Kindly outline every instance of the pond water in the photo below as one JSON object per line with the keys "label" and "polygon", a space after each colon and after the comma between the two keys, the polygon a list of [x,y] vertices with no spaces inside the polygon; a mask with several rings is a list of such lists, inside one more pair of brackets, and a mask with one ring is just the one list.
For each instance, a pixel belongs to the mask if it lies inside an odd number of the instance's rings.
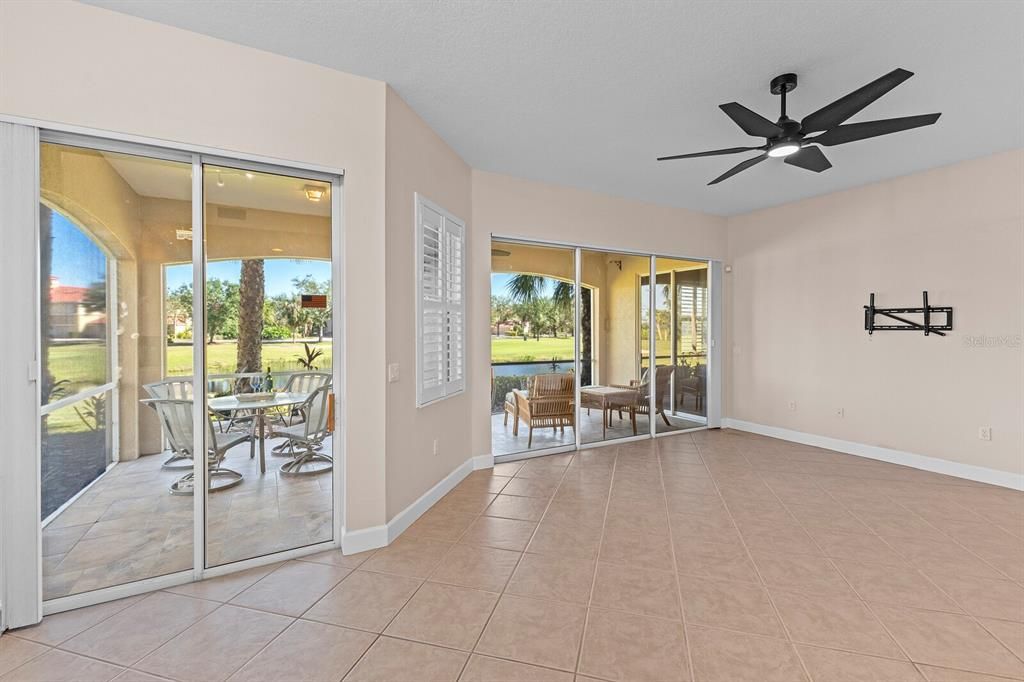
{"label": "pond water", "polygon": [[530,376],[534,375],[554,372],[563,373],[572,371],[575,364],[571,361],[564,361],[560,362],[539,362],[496,364],[491,365],[495,376]]}

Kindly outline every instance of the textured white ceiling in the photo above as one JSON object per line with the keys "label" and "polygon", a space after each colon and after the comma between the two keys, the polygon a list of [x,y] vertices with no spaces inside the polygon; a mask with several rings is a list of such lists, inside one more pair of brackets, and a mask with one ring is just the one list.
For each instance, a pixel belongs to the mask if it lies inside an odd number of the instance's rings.
{"label": "textured white ceiling", "polygon": [[[729,2],[576,1],[400,0],[195,2],[191,0],[90,0],[93,4],[387,82],[474,168],[720,214],[735,214],[1024,146],[1024,2],[986,0],[909,2],[736,0]],[[773,120],[778,117],[778,99],[768,92],[768,81],[780,72],[797,72],[801,84],[789,98],[789,114],[797,119],[896,67],[906,68],[917,74],[849,122],[942,111],[943,117],[931,127],[825,150],[835,167],[818,175],[772,159],[712,188],[705,184],[745,155],[656,163],[655,156],[763,143],[744,134],[716,106],[735,100]]]}

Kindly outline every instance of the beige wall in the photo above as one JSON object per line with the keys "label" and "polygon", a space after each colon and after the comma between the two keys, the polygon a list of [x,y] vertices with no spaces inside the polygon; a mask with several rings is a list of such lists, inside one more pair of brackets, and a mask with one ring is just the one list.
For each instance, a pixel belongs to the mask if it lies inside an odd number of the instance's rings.
{"label": "beige wall", "polygon": [[[395,516],[472,455],[470,433],[468,418],[475,398],[470,391],[421,408],[416,407],[415,275],[416,271],[414,209],[414,193],[419,193],[467,222],[467,247],[475,254],[481,244],[488,249],[487,239],[479,239],[471,225],[470,167],[444,143],[390,87],[387,91],[386,198],[387,254],[387,281],[385,301],[388,333],[383,337],[388,363],[399,364],[400,380],[387,385],[386,477],[388,519]],[[489,286],[468,288],[468,308],[481,301],[487,306]],[[489,316],[469,319],[473,330],[479,321],[486,336]],[[359,401],[360,386],[351,386],[353,400]],[[477,365],[467,368],[470,377],[482,370]],[[438,439],[438,455],[433,454],[433,440]],[[359,326],[359,318],[350,314],[349,319]],[[383,367],[376,380],[384,382]],[[363,287],[364,295],[372,295],[372,290]]]}
{"label": "beige wall", "polygon": [[[895,449],[1009,472],[1024,472],[1022,329],[1024,286],[1022,259],[1024,224],[1024,151],[1010,152],[732,218],[729,222],[729,262],[727,314],[727,417]],[[871,337],[863,329],[863,307],[872,291],[880,308],[921,306],[921,290],[928,290],[931,304],[954,307],[954,331],[944,338],[909,332],[877,332]],[[974,337],[1007,339],[987,348],[969,345]],[[992,426],[992,441],[978,440],[978,428]]]}
{"label": "beige wall", "polygon": [[349,319],[360,322],[347,328],[346,381],[358,390],[359,400],[349,403],[343,417],[347,450],[347,524],[351,530],[385,523],[383,460],[386,392],[383,378],[385,313],[379,296],[366,293],[385,291],[384,245],[385,84],[70,1],[0,2],[0,113],[77,125],[346,170],[344,202],[346,307]]}
{"label": "beige wall", "polygon": [[[623,249],[667,255],[722,259],[726,254],[726,219],[689,210],[660,206],[603,195],[567,187],[536,182],[499,174],[472,170],[472,240],[470,246],[470,290],[489,292],[490,264],[490,235],[494,235],[586,245],[609,249]],[[472,449],[474,454],[490,453],[490,395],[489,374],[478,370],[470,374],[472,394]],[[471,368],[488,368],[490,361],[489,335],[485,333],[489,320],[489,299],[483,295],[472,299],[469,314],[475,332],[469,339]],[[598,353],[606,355],[610,352],[602,340],[608,335],[598,330]],[[632,378],[630,369],[622,373],[624,378]]]}

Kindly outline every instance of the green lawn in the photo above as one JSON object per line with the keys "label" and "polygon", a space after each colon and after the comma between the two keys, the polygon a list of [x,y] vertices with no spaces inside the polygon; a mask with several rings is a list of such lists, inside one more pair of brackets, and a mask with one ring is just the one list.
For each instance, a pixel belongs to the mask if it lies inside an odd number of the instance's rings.
{"label": "green lawn", "polygon": [[572,360],[574,356],[574,344],[573,337],[562,337],[558,338],[544,337],[537,339],[530,338],[524,341],[521,337],[497,337],[491,336],[491,363],[559,360]]}
{"label": "green lawn", "polygon": [[[301,369],[297,358],[304,355],[303,343],[264,343],[262,350],[263,370],[269,365],[274,371],[287,371]],[[232,341],[220,341],[206,346],[208,374],[234,373],[236,369],[236,343]],[[167,348],[166,375],[176,375],[191,374],[192,358],[192,345],[178,345]],[[321,349],[324,353],[314,363],[319,370],[329,370],[332,365],[332,346],[330,340],[322,343],[310,343],[311,346]]]}

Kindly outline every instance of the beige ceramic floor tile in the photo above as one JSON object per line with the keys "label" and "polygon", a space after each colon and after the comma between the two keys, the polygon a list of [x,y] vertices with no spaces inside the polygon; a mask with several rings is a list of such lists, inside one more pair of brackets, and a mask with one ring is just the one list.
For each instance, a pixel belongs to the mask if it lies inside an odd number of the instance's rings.
{"label": "beige ceramic floor tile", "polygon": [[695,543],[684,547],[675,547],[675,558],[677,571],[681,574],[702,577],[719,578],[728,580],[759,583],[760,581],[746,551],[741,545],[710,543]]}
{"label": "beige ceramic floor tile", "polygon": [[350,569],[328,564],[295,561],[291,561],[284,564],[250,587],[243,591],[231,600],[232,604],[294,617],[301,615],[339,583],[349,573]]}
{"label": "beige ceramic floor tile", "polygon": [[983,618],[978,620],[982,626],[998,639],[1018,657],[1024,660],[1024,624]]}
{"label": "beige ceramic floor tile", "polygon": [[301,680],[311,682],[334,682],[349,671],[375,640],[375,636],[364,632],[299,619],[293,623],[279,636],[230,678],[231,682],[276,682],[280,680]]}
{"label": "beige ceramic floor tile", "polygon": [[303,615],[307,619],[380,633],[401,609],[421,584],[421,580],[400,576],[373,573],[359,569],[354,571]]}
{"label": "beige ceramic floor tile", "polygon": [[169,678],[152,675],[141,671],[131,669],[127,669],[114,678],[114,682],[163,682]]}
{"label": "beige ceramic floor tile", "polygon": [[599,562],[591,602],[593,606],[603,608],[677,620],[682,620],[678,603],[678,589],[675,573],[648,570],[629,566]]}
{"label": "beige ceramic floor tile", "polygon": [[46,616],[40,624],[15,630],[19,637],[44,644],[57,645],[120,612],[143,599],[147,595],[140,595]]}
{"label": "beige ceramic floor tile", "polygon": [[558,479],[518,478],[514,478],[501,491],[503,495],[509,495],[531,497],[545,499],[549,499],[554,493],[558,485]]}
{"label": "beige ceramic floor tile", "polygon": [[521,554],[514,551],[469,545],[458,544],[447,554],[428,579],[432,582],[444,583],[494,592],[501,592],[519,561]]}
{"label": "beige ceramic floor tile", "polygon": [[573,682],[573,675],[570,673],[473,654],[470,659],[463,673],[459,679],[460,682]]}
{"label": "beige ceramic floor tile", "polygon": [[876,564],[866,564],[849,560],[836,560],[835,564],[862,598],[870,602],[888,605],[896,604],[920,608],[957,612],[961,612],[956,604],[934,586],[916,569],[910,566],[899,567]]}
{"label": "beige ceramic floor tile", "polygon": [[923,682],[924,678],[918,673],[914,665],[909,662],[861,655],[847,652],[801,645],[797,645],[797,650],[814,682]]}
{"label": "beige ceramic floor tile", "polygon": [[385,637],[381,637],[376,641],[348,675],[344,678],[345,682],[396,682],[404,680],[422,682],[454,682],[458,677],[468,657],[466,653],[419,643]]}
{"label": "beige ceramic floor tile", "polygon": [[777,637],[784,637],[784,632],[763,586],[747,583],[725,581],[687,576],[679,576],[685,621],[689,623],[726,628]]}
{"label": "beige ceramic floor tile", "polygon": [[578,648],[583,634],[585,611],[582,607],[559,602],[539,600],[505,595],[501,598],[476,648],[478,653],[570,671],[575,669]]}
{"label": "beige ceramic floor tile", "polygon": [[844,578],[834,567],[828,558],[805,555],[787,555],[758,552],[753,552],[753,559],[765,583],[770,587],[808,593],[854,597],[855,595]]}
{"label": "beige ceramic floor tile", "polygon": [[67,652],[54,649],[32,660],[0,677],[3,682],[106,682],[113,679],[122,672],[123,668],[100,661],[87,658]]}
{"label": "beige ceramic floor tile", "polygon": [[425,578],[430,574],[453,545],[449,543],[423,539],[401,537],[389,546],[379,550],[361,566],[367,570],[419,578]]}
{"label": "beige ceramic floor tile", "polygon": [[1007,678],[969,672],[932,666],[919,665],[918,668],[923,676],[930,682],[1007,682]]}
{"label": "beige ceramic floor tile", "polygon": [[679,623],[631,614],[590,609],[579,667],[580,673],[611,680],[665,682],[690,679],[683,626]]}
{"label": "beige ceramic floor tile", "polygon": [[9,635],[0,635],[0,676],[47,652],[50,648],[41,644]]}
{"label": "beige ceramic floor tile", "polygon": [[673,571],[672,546],[667,533],[649,533],[618,528],[607,528],[600,546],[600,561],[633,566],[638,568],[668,571]]}
{"label": "beige ceramic floor tile", "polygon": [[589,602],[595,569],[595,562],[566,557],[525,553],[506,588],[508,594],[566,601],[585,605]]}
{"label": "beige ceramic floor tile", "polygon": [[136,603],[63,643],[61,647],[73,652],[123,665],[133,664],[220,606],[219,603],[178,595],[157,592]]}
{"label": "beige ceramic floor tile", "polygon": [[922,571],[946,594],[950,597],[966,612],[979,617],[991,618],[1024,622],[1024,589],[1012,581],[992,579],[930,571],[926,569]]}
{"label": "beige ceramic floor tile", "polygon": [[293,621],[288,617],[226,605],[210,614],[132,666],[142,671],[186,681],[209,682],[224,680],[275,638]]}
{"label": "beige ceramic floor tile", "polygon": [[772,590],[773,601],[793,641],[845,650],[865,654],[900,659],[904,658],[902,652],[868,608],[859,600]]}
{"label": "beige ceramic floor tile", "polygon": [[483,511],[483,515],[505,518],[532,521],[539,521],[547,507],[547,500],[539,498],[524,497],[509,495],[498,495],[490,505]]}
{"label": "beige ceramic floor tile", "polygon": [[165,591],[177,594],[216,601],[225,602],[229,601],[240,593],[280,567],[279,563],[244,570],[239,572],[168,588]]}
{"label": "beige ceramic floor tile", "polygon": [[460,539],[460,543],[517,551],[524,551],[536,527],[536,522],[481,516],[474,522]]}
{"label": "beige ceramic floor tile", "polygon": [[885,626],[914,662],[996,675],[1024,677],[1024,663],[1008,651],[1001,643],[968,616],[898,607],[873,606],[873,609]]}
{"label": "beige ceramic floor tile", "polygon": [[456,541],[461,536],[477,517],[475,513],[458,512],[434,507],[426,512],[403,533],[402,537],[452,542]]}
{"label": "beige ceramic floor tile", "polygon": [[807,681],[806,676],[792,644],[784,640],[770,638],[717,629],[687,626],[696,682],[790,682]]}
{"label": "beige ceramic floor tile", "polygon": [[347,555],[343,554],[340,549],[333,549],[311,555],[301,557],[297,560],[318,563],[329,564],[343,567],[353,569],[362,565],[366,560],[372,556],[375,550],[368,551]]}
{"label": "beige ceramic floor tile", "polygon": [[473,589],[427,582],[415,594],[385,630],[386,635],[470,651],[479,637],[498,599],[498,594]]}

